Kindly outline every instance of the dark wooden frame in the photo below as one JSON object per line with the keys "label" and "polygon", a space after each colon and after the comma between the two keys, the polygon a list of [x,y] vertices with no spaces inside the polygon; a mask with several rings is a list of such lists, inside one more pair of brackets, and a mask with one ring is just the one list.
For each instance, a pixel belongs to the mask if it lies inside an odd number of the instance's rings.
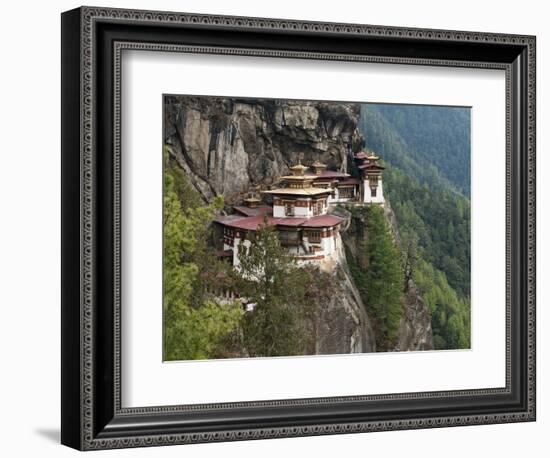
{"label": "dark wooden frame", "polygon": [[[525,36],[281,20],[81,7],[62,14],[62,443],[80,450],[203,442],[525,421],[535,420],[535,37]],[[120,141],[119,136],[120,54],[124,48],[239,55],[345,60],[504,69],[506,73],[507,136],[507,228],[507,382],[505,388],[459,391],[284,400],[228,404],[123,409],[120,404]]]}

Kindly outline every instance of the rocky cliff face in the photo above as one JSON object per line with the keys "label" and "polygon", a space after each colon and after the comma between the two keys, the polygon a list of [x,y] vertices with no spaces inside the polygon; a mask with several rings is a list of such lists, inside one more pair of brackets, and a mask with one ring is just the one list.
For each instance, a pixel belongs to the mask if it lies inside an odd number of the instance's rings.
{"label": "rocky cliff face", "polygon": [[[404,315],[401,321],[398,332],[398,339],[395,350],[400,351],[409,351],[434,350],[433,337],[431,323],[431,316],[427,307],[419,293],[416,285],[409,272],[405,272],[404,299]],[[401,245],[398,225],[393,211],[388,201],[386,202],[385,209],[385,214],[396,242]]]}
{"label": "rocky cliff face", "polygon": [[376,352],[375,336],[366,309],[348,268],[343,245],[340,243],[338,256],[341,262],[330,274],[325,274],[323,290],[325,294],[319,297],[317,314],[313,321],[315,340],[312,354],[334,354]]}
{"label": "rocky cliff face", "polygon": [[216,194],[223,194],[228,204],[236,202],[253,185],[267,186],[273,183],[301,158],[304,163],[310,163],[317,159],[327,164],[331,169],[346,170],[349,150],[362,140],[357,130],[361,106],[351,103],[285,101],[265,99],[236,99],[209,97],[166,96],[164,118],[164,141],[170,152],[187,173],[195,187],[207,200]]}
{"label": "rocky cliff face", "polygon": [[434,350],[433,337],[431,323],[431,317],[426,305],[421,297],[413,280],[408,278],[405,285],[405,293],[404,297],[405,307],[405,314],[401,321],[398,332],[398,340],[395,351],[409,351]]}

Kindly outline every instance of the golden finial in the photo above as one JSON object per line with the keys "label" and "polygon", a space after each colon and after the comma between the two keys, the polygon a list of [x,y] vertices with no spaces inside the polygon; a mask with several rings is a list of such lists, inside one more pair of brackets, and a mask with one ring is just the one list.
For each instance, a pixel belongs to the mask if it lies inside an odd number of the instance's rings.
{"label": "golden finial", "polygon": [[289,168],[295,176],[303,176],[308,167],[304,166],[301,161],[302,156],[303,152],[298,155],[298,164],[295,165],[290,167]]}

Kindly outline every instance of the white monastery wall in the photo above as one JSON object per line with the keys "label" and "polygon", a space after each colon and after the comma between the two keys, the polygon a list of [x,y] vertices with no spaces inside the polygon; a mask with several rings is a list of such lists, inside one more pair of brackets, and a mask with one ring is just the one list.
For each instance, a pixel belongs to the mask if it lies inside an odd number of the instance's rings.
{"label": "white monastery wall", "polygon": [[383,204],[385,201],[383,193],[383,183],[381,178],[378,182],[377,192],[376,197],[372,197],[368,178],[366,179],[364,181],[364,190],[363,203],[374,203]]}

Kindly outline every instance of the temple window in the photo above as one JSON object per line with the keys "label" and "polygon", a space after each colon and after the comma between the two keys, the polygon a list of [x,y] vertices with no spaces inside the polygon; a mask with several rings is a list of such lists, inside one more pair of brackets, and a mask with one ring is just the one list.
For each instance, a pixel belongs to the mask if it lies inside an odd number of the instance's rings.
{"label": "temple window", "polygon": [[308,239],[310,243],[320,243],[321,239],[321,232],[319,231],[308,231]]}
{"label": "temple window", "polygon": [[314,203],[313,212],[314,215],[318,215],[322,213],[323,211],[324,205],[323,200],[319,200]]}
{"label": "temple window", "polygon": [[353,188],[349,187],[344,187],[346,188],[340,188],[339,190],[339,194],[341,198],[349,198],[353,197]]}
{"label": "temple window", "polygon": [[377,193],[377,189],[378,188],[374,187],[369,188],[371,189],[371,197],[376,197]]}
{"label": "temple window", "polygon": [[294,205],[292,204],[287,203],[286,205],[285,203],[285,216],[294,216],[295,212],[294,211]]}
{"label": "temple window", "polygon": [[301,242],[300,240],[299,233],[294,231],[280,231],[279,234],[279,238],[281,245],[286,247],[293,246],[299,246]]}

